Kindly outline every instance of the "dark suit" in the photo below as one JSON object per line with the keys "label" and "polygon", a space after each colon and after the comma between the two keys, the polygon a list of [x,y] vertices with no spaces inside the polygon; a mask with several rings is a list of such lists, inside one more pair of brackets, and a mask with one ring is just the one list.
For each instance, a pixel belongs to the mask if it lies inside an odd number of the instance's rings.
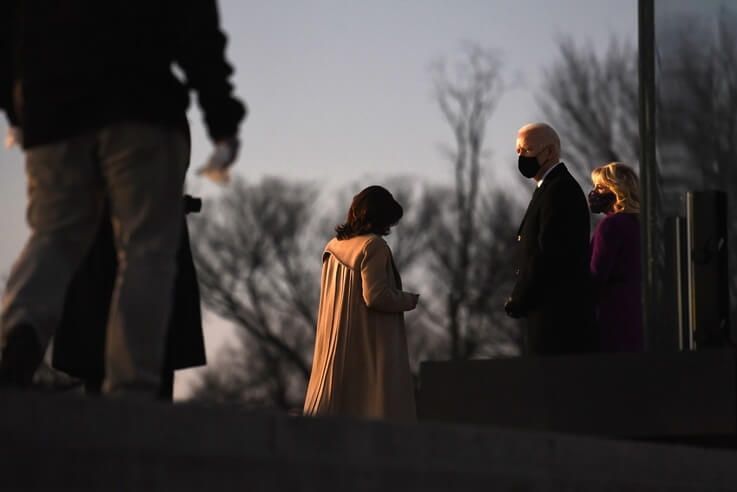
{"label": "dark suit", "polygon": [[528,324],[525,336],[525,352],[532,355],[557,354],[583,352],[594,350],[595,340],[593,308],[589,267],[589,250],[590,216],[586,197],[576,181],[562,163],[550,171],[541,184],[535,191],[518,231],[517,263],[516,268],[517,279],[511,298],[517,314],[527,319]]}

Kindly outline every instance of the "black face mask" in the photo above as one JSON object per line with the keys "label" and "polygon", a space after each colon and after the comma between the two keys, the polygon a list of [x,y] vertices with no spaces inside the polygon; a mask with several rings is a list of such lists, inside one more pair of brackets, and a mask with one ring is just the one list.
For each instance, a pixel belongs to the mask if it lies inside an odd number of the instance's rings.
{"label": "black face mask", "polygon": [[532,178],[536,176],[539,171],[541,167],[540,163],[538,161],[537,157],[533,156],[534,157],[519,155],[518,160],[518,167],[519,171],[524,177],[528,178]]}
{"label": "black face mask", "polygon": [[594,213],[604,213],[608,212],[616,201],[616,196],[612,191],[597,192],[596,190],[592,190],[588,195],[588,200],[591,212]]}

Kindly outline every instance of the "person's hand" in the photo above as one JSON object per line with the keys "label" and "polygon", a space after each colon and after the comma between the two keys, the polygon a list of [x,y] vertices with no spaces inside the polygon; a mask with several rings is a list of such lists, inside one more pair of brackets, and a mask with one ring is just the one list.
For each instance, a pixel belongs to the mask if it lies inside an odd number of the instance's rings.
{"label": "person's hand", "polygon": [[410,311],[411,310],[413,310],[417,307],[420,295],[415,293],[410,293],[411,298],[412,298]]}
{"label": "person's hand", "polygon": [[5,148],[9,149],[15,146],[22,148],[23,144],[23,134],[21,128],[14,126],[8,127],[8,130],[5,139]]}
{"label": "person's hand", "polygon": [[229,169],[237,158],[240,145],[240,140],[234,136],[228,138],[222,139],[216,142],[214,150],[205,165],[201,167],[197,170],[197,175],[204,176],[217,183],[222,184],[229,182]]}
{"label": "person's hand", "polygon": [[519,308],[513,298],[509,297],[505,303],[504,308],[505,311],[508,316],[515,319],[518,319],[522,317],[522,313],[521,313]]}

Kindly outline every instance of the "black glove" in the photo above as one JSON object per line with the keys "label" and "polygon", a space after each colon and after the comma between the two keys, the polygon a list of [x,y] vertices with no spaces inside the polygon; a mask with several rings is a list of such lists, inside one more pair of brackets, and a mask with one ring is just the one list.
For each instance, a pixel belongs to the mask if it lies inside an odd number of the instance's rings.
{"label": "black glove", "polygon": [[505,303],[504,308],[507,315],[512,318],[517,319],[522,318],[523,316],[519,308],[513,298],[509,297]]}

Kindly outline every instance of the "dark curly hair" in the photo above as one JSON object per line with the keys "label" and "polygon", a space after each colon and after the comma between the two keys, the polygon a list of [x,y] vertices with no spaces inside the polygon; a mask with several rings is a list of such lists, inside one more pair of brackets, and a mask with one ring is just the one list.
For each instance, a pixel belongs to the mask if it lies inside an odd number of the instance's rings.
{"label": "dark curly hair", "polygon": [[403,215],[403,208],[394,198],[390,192],[381,186],[374,185],[366,188],[355,196],[348,211],[345,223],[336,227],[337,239],[342,240],[349,239],[356,236],[372,233],[382,235],[388,235],[391,227],[397,224]]}

